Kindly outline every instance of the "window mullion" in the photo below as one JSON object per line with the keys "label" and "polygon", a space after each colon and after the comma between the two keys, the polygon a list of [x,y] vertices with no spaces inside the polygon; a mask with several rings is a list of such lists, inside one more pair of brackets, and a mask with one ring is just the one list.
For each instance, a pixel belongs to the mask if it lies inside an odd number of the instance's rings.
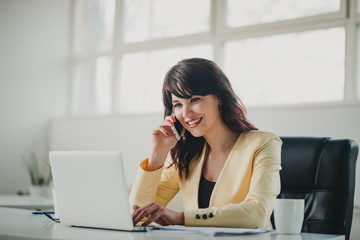
{"label": "window mullion", "polygon": [[345,57],[345,76],[344,97],[344,101],[347,102],[351,102],[356,101],[356,73],[355,75],[356,69],[356,31],[357,33],[356,24],[353,22],[349,22],[346,27],[346,45],[345,50],[346,48]]}
{"label": "window mullion", "polygon": [[147,51],[151,51],[177,47],[197,45],[198,44],[211,43],[211,35],[207,32],[208,33],[203,33],[188,35],[177,37],[157,39],[140,42],[128,43],[124,43],[121,48],[119,48],[117,53],[121,55],[130,53],[134,52]]}
{"label": "window mullion", "polygon": [[69,23],[69,44],[70,42],[69,47],[68,49],[69,55],[68,67],[69,65],[68,78],[68,84],[67,111],[68,115],[70,115],[74,113],[74,103],[73,105],[74,97],[74,86],[73,88],[74,82],[74,76],[73,78],[75,66],[74,59],[74,46],[75,16],[76,13],[75,8],[75,2],[74,0],[70,2],[71,16]]}
{"label": "window mullion", "polygon": [[225,7],[226,1],[220,1],[212,0],[211,3],[210,27],[213,50],[213,54],[214,60],[220,67],[223,67],[223,62],[224,52],[223,45],[219,37],[224,31],[225,27],[225,11],[226,11]]}
{"label": "window mullion", "polygon": [[352,12],[352,6],[354,6],[352,2],[354,1],[352,0],[341,0],[341,6],[340,11],[342,15],[346,18],[350,18],[353,13]]}
{"label": "window mullion", "polygon": [[118,73],[121,60],[123,55],[118,54],[124,45],[123,35],[124,31],[123,32],[124,25],[123,27],[124,19],[124,4],[125,6],[124,0],[116,0],[115,19],[114,39],[113,48],[113,53],[112,51],[113,58],[112,79],[111,86],[112,92],[111,90],[112,98],[111,113],[116,113],[119,109],[118,105],[119,95],[119,91],[120,83],[121,79],[119,79],[120,74]]}
{"label": "window mullion", "polygon": [[356,48],[357,30],[355,18],[356,14],[356,0],[343,0],[342,3],[346,2],[347,15],[348,21],[347,19],[346,29],[345,64],[345,69],[344,102],[351,102],[356,101],[356,73],[355,75],[356,69]]}

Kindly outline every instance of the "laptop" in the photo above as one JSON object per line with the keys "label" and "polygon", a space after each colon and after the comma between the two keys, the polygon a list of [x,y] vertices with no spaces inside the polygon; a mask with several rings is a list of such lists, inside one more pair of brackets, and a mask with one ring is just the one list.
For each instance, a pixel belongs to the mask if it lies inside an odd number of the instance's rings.
{"label": "laptop", "polygon": [[72,151],[52,151],[49,154],[54,186],[56,192],[57,214],[62,224],[70,226],[98,228],[131,231],[147,231],[150,227],[133,226],[132,217],[128,197],[128,191],[125,179],[124,170],[121,153],[116,151],[94,151],[90,152]]}

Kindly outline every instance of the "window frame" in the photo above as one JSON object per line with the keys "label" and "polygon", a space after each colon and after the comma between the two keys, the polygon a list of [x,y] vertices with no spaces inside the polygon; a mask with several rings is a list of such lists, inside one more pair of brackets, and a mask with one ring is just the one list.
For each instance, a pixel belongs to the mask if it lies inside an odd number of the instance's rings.
{"label": "window frame", "polygon": [[357,56],[358,41],[357,36],[357,28],[360,24],[360,13],[357,12],[357,0],[341,0],[340,11],[338,12],[287,20],[231,28],[227,26],[225,17],[226,11],[226,1],[220,0],[210,0],[210,16],[209,31],[204,33],[193,34],[176,37],[168,37],[139,42],[127,43],[122,40],[122,29],[124,5],[124,0],[115,0],[115,26],[113,41],[113,49],[109,51],[97,52],[90,52],[80,55],[74,55],[73,43],[74,39],[75,0],[72,3],[72,19],[71,23],[72,29],[70,49],[70,65],[69,100],[68,106],[69,114],[76,115],[73,111],[73,94],[72,83],[73,85],[72,73],[76,64],[83,62],[95,60],[100,57],[104,56],[111,57],[113,62],[111,83],[112,87],[111,105],[109,114],[125,114],[118,111],[118,88],[120,80],[117,67],[121,62],[122,56],[126,54],[145,51],[153,51],[167,48],[178,47],[182,47],[201,44],[210,44],[213,48],[214,61],[218,63],[220,67],[223,67],[224,52],[224,44],[228,41],[290,33],[299,32],[336,27],[344,27],[346,32],[345,55],[345,75],[344,98],[342,101],[332,102],[319,102],[282,105],[259,106],[249,107],[259,109],[286,108],[320,106],[360,105],[360,96],[357,95],[357,89],[360,84],[360,73],[356,73],[356,64],[360,63],[360,56]]}

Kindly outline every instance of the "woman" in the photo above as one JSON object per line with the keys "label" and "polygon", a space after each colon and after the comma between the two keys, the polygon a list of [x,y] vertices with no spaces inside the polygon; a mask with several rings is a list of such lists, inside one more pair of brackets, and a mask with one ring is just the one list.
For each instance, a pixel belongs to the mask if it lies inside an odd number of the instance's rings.
{"label": "woman", "polygon": [[[271,229],[270,216],[273,210],[274,201],[280,190],[280,180],[279,176],[281,141],[277,136],[271,133],[258,131],[246,118],[245,109],[240,100],[233,91],[229,81],[219,67],[214,62],[204,59],[195,58],[183,60],[169,70],[165,77],[163,88],[163,100],[165,108],[163,123],[153,131],[151,156],[141,163],[130,197],[130,202],[134,210],[133,219],[135,225],[145,217],[145,222],[141,225],[147,225],[153,222],[163,225],[209,226],[228,227],[257,228]],[[184,212],[175,212],[166,208],[167,203],[181,190]],[[182,138],[178,141],[170,128],[175,125],[179,131]],[[167,158],[169,151],[171,156]]]}

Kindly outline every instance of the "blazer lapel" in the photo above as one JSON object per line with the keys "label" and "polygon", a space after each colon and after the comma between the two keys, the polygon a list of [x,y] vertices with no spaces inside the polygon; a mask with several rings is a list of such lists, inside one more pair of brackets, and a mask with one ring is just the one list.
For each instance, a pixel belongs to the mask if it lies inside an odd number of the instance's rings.
{"label": "blazer lapel", "polygon": [[233,147],[220,173],[214,188],[210,199],[209,206],[222,206],[227,204],[234,198],[234,194],[238,191],[237,187],[241,188],[240,185],[250,172],[248,169],[249,158],[243,156],[245,151],[246,145],[242,140],[243,134],[240,135]]}

